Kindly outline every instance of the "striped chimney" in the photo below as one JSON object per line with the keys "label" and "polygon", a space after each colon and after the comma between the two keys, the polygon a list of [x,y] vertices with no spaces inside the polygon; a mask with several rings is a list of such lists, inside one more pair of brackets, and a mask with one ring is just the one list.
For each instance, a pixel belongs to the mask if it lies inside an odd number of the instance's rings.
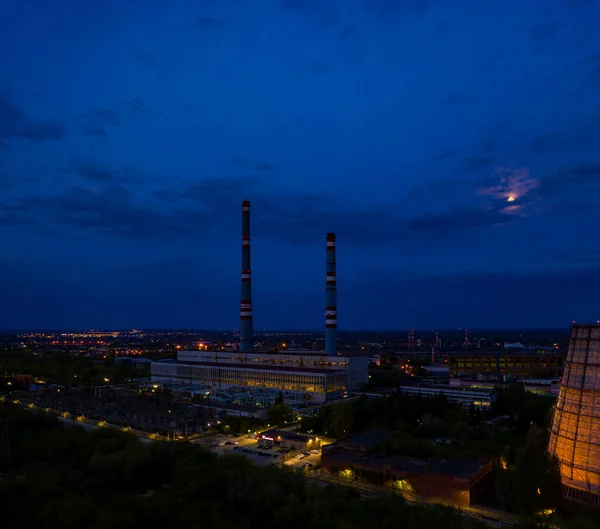
{"label": "striped chimney", "polygon": [[329,356],[337,356],[338,352],[337,345],[337,298],[336,275],[336,258],[335,237],[335,233],[328,233],[326,237],[326,305],[325,317],[326,321],[325,342],[325,353]]}
{"label": "striped chimney", "polygon": [[251,290],[251,267],[250,244],[250,201],[242,201],[242,263],[241,286],[240,325],[240,351],[248,353],[253,351],[252,295]]}

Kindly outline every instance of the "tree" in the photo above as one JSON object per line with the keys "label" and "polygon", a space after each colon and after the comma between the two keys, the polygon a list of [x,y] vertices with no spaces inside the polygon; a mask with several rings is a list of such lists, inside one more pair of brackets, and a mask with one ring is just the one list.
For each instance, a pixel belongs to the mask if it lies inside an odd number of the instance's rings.
{"label": "tree", "polygon": [[331,407],[332,412],[331,421],[333,433],[335,437],[344,437],[348,435],[353,425],[353,411],[350,403],[338,402]]}
{"label": "tree", "polygon": [[269,424],[278,426],[282,426],[286,420],[291,420],[293,414],[293,410],[289,407],[283,404],[277,404],[267,409],[267,415]]}

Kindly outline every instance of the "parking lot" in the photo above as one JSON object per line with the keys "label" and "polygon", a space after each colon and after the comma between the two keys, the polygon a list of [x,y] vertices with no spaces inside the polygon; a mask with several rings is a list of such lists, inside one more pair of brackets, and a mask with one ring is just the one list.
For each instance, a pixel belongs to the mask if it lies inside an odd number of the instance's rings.
{"label": "parking lot", "polygon": [[[317,453],[311,452],[307,456],[305,452],[301,451],[302,452],[296,453],[291,457],[284,462],[285,465],[292,467],[296,469],[301,469],[307,467],[309,470],[314,468],[320,461],[321,455],[319,450]],[[301,455],[304,457],[299,457]]]}
{"label": "parking lot", "polygon": [[320,453],[316,454],[312,453],[306,455],[301,451],[281,452],[282,449],[276,446],[267,447],[265,446],[259,446],[258,440],[247,436],[235,437],[228,437],[224,435],[220,435],[211,438],[209,449],[214,452],[220,454],[238,454],[243,455],[249,459],[255,464],[259,465],[274,464],[283,464],[299,469],[304,467],[308,464],[310,468],[316,464],[320,459]]}

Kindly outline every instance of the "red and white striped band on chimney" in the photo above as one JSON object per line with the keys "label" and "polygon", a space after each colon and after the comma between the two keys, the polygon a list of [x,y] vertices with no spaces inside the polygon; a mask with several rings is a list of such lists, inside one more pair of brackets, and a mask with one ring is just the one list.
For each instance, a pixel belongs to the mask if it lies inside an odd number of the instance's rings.
{"label": "red and white striped band on chimney", "polygon": [[250,282],[251,280],[251,274],[250,270],[243,270],[242,273],[242,282]]}
{"label": "red and white striped band on chimney", "polygon": [[248,319],[252,317],[252,305],[251,301],[245,300],[241,302],[240,309],[240,315],[242,319]]}
{"label": "red and white striped band on chimney", "polygon": [[333,328],[337,327],[337,312],[336,307],[326,307],[325,315],[326,319],[326,328]]}

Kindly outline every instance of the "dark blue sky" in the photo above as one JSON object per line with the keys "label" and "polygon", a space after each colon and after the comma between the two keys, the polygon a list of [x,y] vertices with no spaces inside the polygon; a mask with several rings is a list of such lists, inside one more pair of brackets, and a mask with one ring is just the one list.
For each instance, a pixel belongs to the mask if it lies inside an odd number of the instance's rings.
{"label": "dark blue sky", "polygon": [[195,0],[103,0],[24,0],[0,2],[0,327],[161,327],[238,328],[241,199],[252,200],[254,328],[323,328],[326,231],[338,234],[339,327],[344,328],[567,326],[571,320],[597,320],[600,316],[600,1],[588,0]]}

